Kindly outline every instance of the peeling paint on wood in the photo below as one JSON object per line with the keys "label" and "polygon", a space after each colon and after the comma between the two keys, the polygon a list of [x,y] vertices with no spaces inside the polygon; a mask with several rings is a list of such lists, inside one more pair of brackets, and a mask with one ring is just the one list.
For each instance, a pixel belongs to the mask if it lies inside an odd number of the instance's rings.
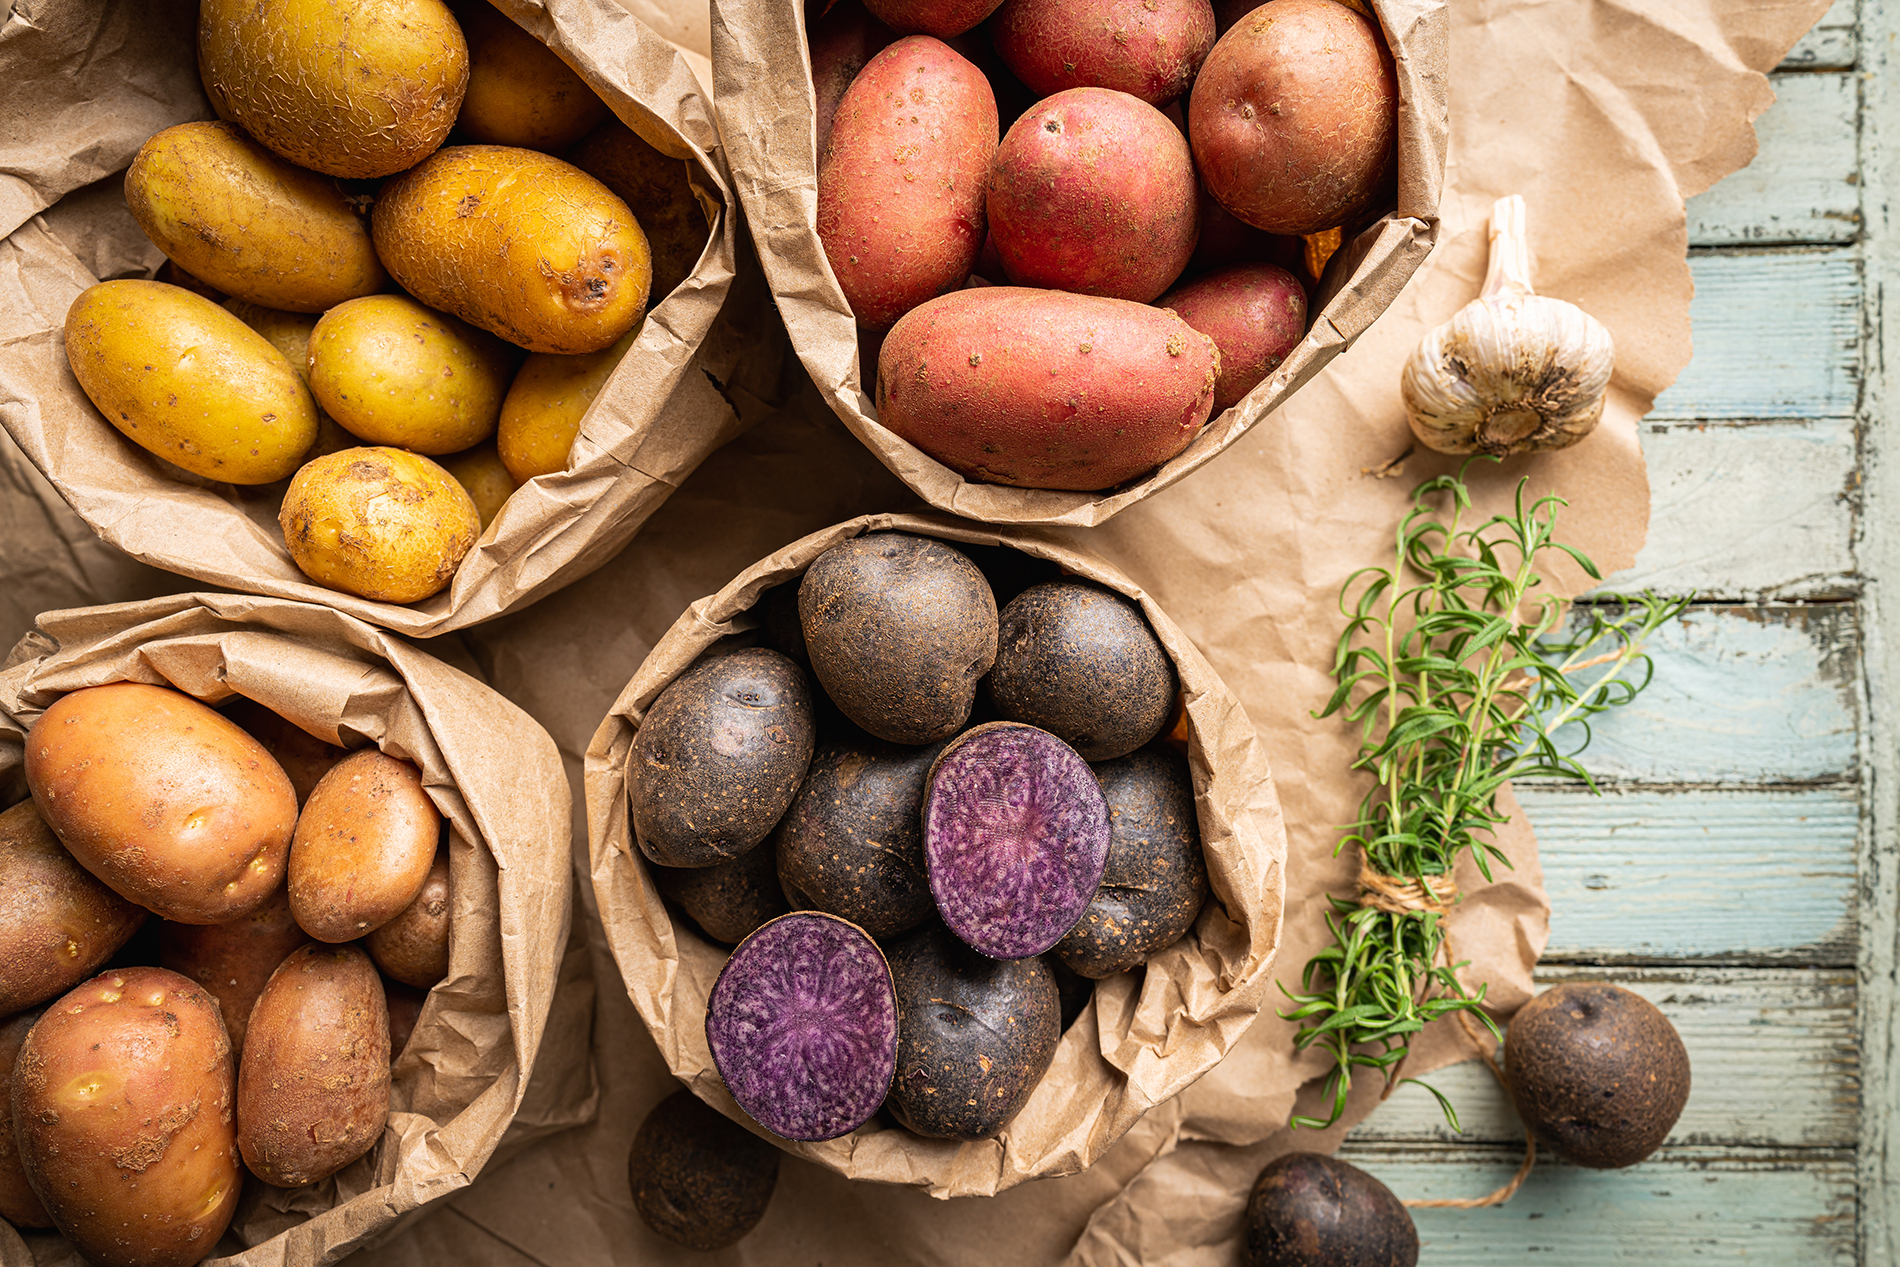
{"label": "peeling paint on wood", "polygon": [[1860,225],[1860,194],[1858,178],[1858,78],[1851,72],[1780,74],[1770,77],[1778,101],[1755,124],[1760,149],[1755,162],[1687,202],[1689,239],[1693,246],[1804,243],[1848,243],[1856,240]]}
{"label": "peeling paint on wood", "polygon": [[1843,69],[1855,65],[1858,55],[1858,6],[1856,0],[1837,0],[1817,23],[1791,50],[1780,66],[1782,71],[1799,70]]}

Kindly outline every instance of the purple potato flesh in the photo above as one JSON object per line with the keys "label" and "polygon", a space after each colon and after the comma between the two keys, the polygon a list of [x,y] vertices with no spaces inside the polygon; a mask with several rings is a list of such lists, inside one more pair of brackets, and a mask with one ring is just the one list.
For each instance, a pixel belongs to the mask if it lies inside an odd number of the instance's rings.
{"label": "purple potato flesh", "polygon": [[819,1141],[847,1134],[871,1118],[886,1097],[896,1066],[897,1010],[890,969],[874,942],[851,923],[817,912],[795,912],[760,927],[735,949],[716,981],[708,1001],[706,1034],[716,1067],[738,1105],[766,1129],[788,1140]]}
{"label": "purple potato flesh", "polygon": [[947,926],[973,948],[996,959],[1014,959],[1039,954],[1055,945],[1080,918],[1101,882],[1110,845],[1110,813],[1093,771],[1073,749],[1043,730],[1013,722],[995,722],[968,731],[943,751],[929,777],[924,813],[924,849],[932,894]]}

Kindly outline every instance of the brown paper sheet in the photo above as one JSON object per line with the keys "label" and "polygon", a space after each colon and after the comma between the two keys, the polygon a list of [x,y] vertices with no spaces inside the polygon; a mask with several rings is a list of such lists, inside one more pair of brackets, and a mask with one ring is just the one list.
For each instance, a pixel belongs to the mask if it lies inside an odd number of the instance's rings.
{"label": "brown paper sheet", "polygon": [[212,116],[195,74],[195,4],[187,0],[118,0],[97,6],[22,0],[0,31],[0,80],[8,83],[8,127],[0,146],[0,296],[0,427],[102,539],[148,564],[218,586],[330,605],[387,628],[420,636],[466,626],[541,597],[610,558],[704,457],[757,417],[756,403],[777,398],[779,345],[756,269],[739,241],[725,157],[706,97],[681,52],[612,0],[507,0],[498,7],[567,60],[635,132],[668,154],[687,160],[713,225],[695,273],[649,313],[634,345],[586,415],[567,471],[536,478],[510,498],[442,594],[407,607],[361,599],[311,583],[291,562],[275,521],[282,487],[243,489],[188,477],[125,439],[91,407],[65,361],[62,331],[66,309],[82,290],[107,276],[144,275],[161,260],[111,192],[119,172],[146,138],[167,125]]}
{"label": "brown paper sheet", "polygon": [[877,515],[838,524],[778,550],[684,612],[634,675],[593,738],[586,759],[586,789],[593,886],[605,931],[631,996],[676,1077],[748,1129],[759,1130],[733,1101],[712,1063],[704,1030],[707,996],[730,951],[673,922],[635,848],[628,807],[627,764],[641,718],[663,689],[708,650],[758,627],[752,608],[766,589],[798,576],[826,549],[865,532],[895,530],[957,542],[1011,546],[1136,599],[1177,668],[1185,703],[1185,725],[1201,836],[1213,897],[1187,936],[1149,959],[1144,973],[1120,973],[1096,984],[1092,1002],[1064,1034],[1051,1065],[1016,1118],[997,1138],[968,1143],[933,1140],[875,1122],[839,1139],[809,1145],[767,1138],[848,1178],[917,1186],[938,1197],[988,1196],[1028,1179],[1077,1173],[1093,1163],[1155,1105],[1166,1101],[1218,1063],[1251,1023],[1266,995],[1285,893],[1285,829],[1266,764],[1244,710],[1180,630],[1124,576],[1068,542],[1035,530],[990,530],[950,516]]}
{"label": "brown paper sheet", "polygon": [[[168,685],[215,705],[240,695],[250,698],[332,744],[379,747],[420,767],[426,789],[449,822],[454,911],[449,975],[430,995],[413,1037],[394,1069],[389,1125],[373,1151],[323,1183],[291,1191],[250,1182],[216,1262],[311,1267],[338,1260],[431,1201],[466,1186],[506,1141],[510,1150],[592,1118],[599,1102],[589,1046],[594,989],[583,935],[570,937],[569,802],[559,754],[535,721],[465,673],[341,613],[286,601],[221,595],[184,595],[50,614],[15,648],[0,676],[0,803],[23,797],[24,736],[47,705],[68,691],[125,679]],[[26,1239],[42,1263],[72,1256],[55,1233],[29,1233]]]}
{"label": "brown paper sheet", "polygon": [[765,268],[799,357],[842,420],[910,489],[934,507],[986,522],[1093,526],[1171,485],[1233,445],[1343,352],[1392,303],[1436,241],[1447,139],[1447,12],[1443,0],[1371,0],[1396,61],[1399,99],[1397,204],[1350,239],[1329,264],[1312,299],[1309,333],[1276,370],[1240,403],[1216,416],[1183,452],[1151,473],[1116,489],[1091,493],[1022,489],[968,481],[878,423],[869,384],[861,381],[858,329],[817,236],[816,106],[806,45],[803,0],[713,0],[712,40],[717,109],[732,159],[734,179]]}

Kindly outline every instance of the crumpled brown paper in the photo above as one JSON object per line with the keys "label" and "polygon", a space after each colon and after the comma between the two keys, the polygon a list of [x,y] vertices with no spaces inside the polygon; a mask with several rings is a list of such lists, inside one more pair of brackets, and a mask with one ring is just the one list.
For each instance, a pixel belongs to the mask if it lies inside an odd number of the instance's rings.
{"label": "crumpled brown paper", "polygon": [[[703,457],[743,429],[755,399],[776,396],[776,348],[761,284],[738,238],[723,149],[704,93],[680,52],[612,0],[504,0],[498,7],[566,59],[627,125],[660,150],[685,161],[712,228],[694,275],[650,311],[636,341],[585,417],[567,470],[534,479],[510,499],[442,593],[412,606],[369,601],[314,584],[291,563],[276,521],[282,486],[245,489],[186,476],[124,438],[93,409],[66,364],[62,333],[66,310],[81,291],[103,277],[146,274],[162,260],[114,196],[118,173],[148,136],[175,123],[211,117],[195,71],[196,5],[189,0],[115,0],[101,5],[19,0],[0,32],[0,82],[7,83],[7,126],[0,140],[0,425],[100,537],[146,563],[223,587],[321,603],[406,634],[431,634],[471,624],[534,600],[610,558]],[[720,321],[729,294],[741,297]]]}
{"label": "crumpled brown paper", "polygon": [[[466,674],[348,615],[278,599],[199,594],[48,614],[13,651],[0,675],[0,805],[22,799],[25,735],[44,708],[68,691],[125,679],[171,686],[214,705],[247,696],[327,742],[349,747],[373,745],[419,766],[429,795],[448,820],[454,907],[449,975],[430,994],[411,1040],[395,1066],[388,1126],[371,1153],[320,1184],[285,1191],[250,1180],[230,1231],[211,1261],[255,1267],[313,1267],[337,1261],[432,1201],[469,1185],[508,1135],[508,1150],[593,1118],[599,1100],[589,1047],[594,993],[583,936],[570,937],[569,793],[558,752],[535,721]],[[25,1239],[43,1264],[74,1257],[56,1233],[28,1233]],[[0,1262],[14,1265],[1,1238]]]}
{"label": "crumpled brown paper", "polygon": [[766,589],[800,575],[827,548],[870,531],[894,530],[964,543],[1013,547],[1135,598],[1176,666],[1185,703],[1185,732],[1212,898],[1187,936],[1149,958],[1144,973],[1122,972],[1095,984],[1091,1003],[1064,1034],[1051,1065],[1018,1115],[998,1137],[967,1143],[929,1139],[875,1122],[841,1138],[815,1143],[772,1142],[850,1178],[918,1186],[939,1197],[991,1195],[1028,1179],[1080,1172],[1122,1137],[1148,1109],[1170,1098],[1214,1066],[1243,1034],[1262,1004],[1279,932],[1285,881],[1284,829],[1270,775],[1245,712],[1178,627],[1125,577],[1068,542],[1035,530],[992,530],[947,516],[876,515],[855,519],[788,544],[687,609],[634,675],[588,746],[586,791],[594,889],[605,931],[633,999],[672,1071],[703,1098],[752,1130],[759,1129],[733,1101],[713,1065],[704,1030],[707,996],[730,951],[671,919],[634,844],[627,793],[627,763],[641,719],[663,689],[712,647],[758,627],[752,608]]}
{"label": "crumpled brown paper", "polygon": [[1309,333],[1276,370],[1241,402],[1215,417],[1183,452],[1147,475],[1104,493],[1025,489],[968,481],[878,423],[869,385],[861,380],[858,328],[817,236],[816,110],[802,0],[712,0],[712,48],[718,117],[732,158],[734,182],[796,352],[841,419],[911,490],[934,507],[986,522],[1094,526],[1174,483],[1227,449],[1333,361],[1392,303],[1436,241],[1447,138],[1447,14],[1444,0],[1370,0],[1395,58],[1400,96],[1396,206],[1348,240],[1329,263],[1309,306]]}

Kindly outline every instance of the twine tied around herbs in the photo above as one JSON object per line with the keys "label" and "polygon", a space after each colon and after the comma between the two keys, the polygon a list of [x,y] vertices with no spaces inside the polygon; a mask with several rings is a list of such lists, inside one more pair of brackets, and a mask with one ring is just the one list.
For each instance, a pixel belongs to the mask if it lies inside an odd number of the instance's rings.
{"label": "twine tied around herbs", "polygon": [[[1460,899],[1460,891],[1451,874],[1407,879],[1379,872],[1363,860],[1358,878],[1359,905],[1397,914],[1427,910],[1443,918]],[[1509,1181],[1485,1197],[1456,1199],[1406,1199],[1401,1203],[1409,1208],[1442,1208],[1471,1209],[1498,1206],[1510,1200],[1531,1174],[1537,1153],[1534,1131],[1526,1125],[1526,1153],[1517,1171]],[[1510,1092],[1509,1082],[1503,1067],[1467,1011],[1456,1013],[1464,1032],[1506,1094]]]}

